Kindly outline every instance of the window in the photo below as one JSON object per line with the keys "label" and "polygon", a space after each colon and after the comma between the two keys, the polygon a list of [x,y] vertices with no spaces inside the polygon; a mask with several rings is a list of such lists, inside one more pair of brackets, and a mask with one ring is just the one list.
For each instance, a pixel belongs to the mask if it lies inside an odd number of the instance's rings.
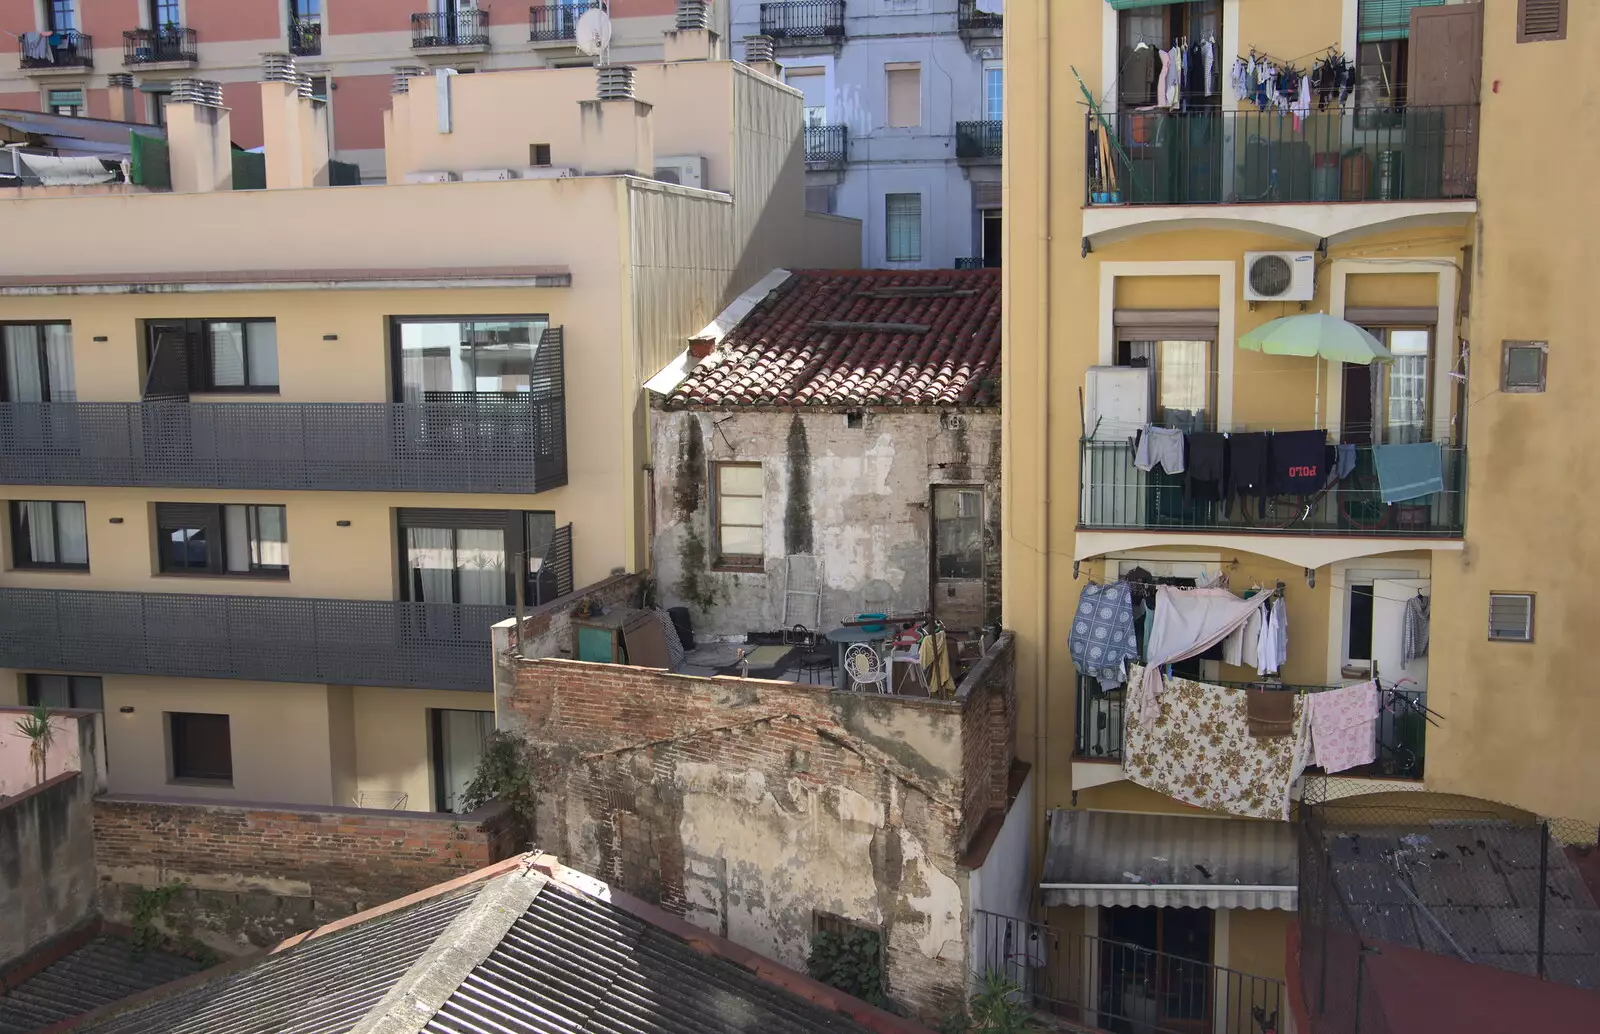
{"label": "window", "polygon": [[[1191,0],[1133,6],[1119,12],[1119,44],[1117,89],[1119,110],[1127,111],[1156,103],[1161,64],[1156,48],[1170,46],[1173,41],[1186,37],[1191,39],[1222,38],[1222,0]],[[1185,90],[1181,98],[1185,108],[1203,107],[1218,108],[1221,102],[1220,83],[1213,94]],[[1219,68],[1219,75],[1227,72]]]}
{"label": "window", "polygon": [[326,102],[329,98],[329,78],[325,75],[311,77],[310,84],[312,97]]}
{"label": "window", "polygon": [[1534,593],[1503,593],[1491,592],[1489,596],[1489,624],[1488,639],[1493,641],[1532,642],[1534,625]]}
{"label": "window", "polygon": [[1395,357],[1393,362],[1378,368],[1372,384],[1376,442],[1387,444],[1403,444],[1427,441],[1431,438],[1429,377],[1432,331],[1423,328],[1367,327],[1369,331],[1383,343]]}
{"label": "window", "polygon": [[0,348],[4,353],[0,369],[0,400],[8,402],[49,402],[75,400],[75,378],[70,324],[62,323],[0,325]]}
{"label": "window", "polygon": [[76,30],[76,0],[50,0],[47,6],[47,17],[49,30],[56,32]]}
{"label": "window", "polygon": [[47,109],[49,113],[61,116],[80,117],[84,114],[84,92],[80,89],[70,89],[66,90],[48,90]]}
{"label": "window", "polygon": [[148,321],[145,326],[147,349],[147,372],[146,395],[187,394],[191,392],[277,393],[279,386],[278,351],[275,321],[268,319],[239,320],[174,320]]}
{"label": "window", "polygon": [[897,63],[885,65],[886,79],[886,125],[890,127],[916,127],[921,125],[920,63]]}
{"label": "window", "polygon": [[530,145],[530,165],[537,167],[547,167],[552,165],[551,145],[547,143],[535,143]]}
{"label": "window", "polygon": [[1544,392],[1546,385],[1547,341],[1511,341],[1502,342],[1503,353],[1501,390],[1510,393],[1525,393]]}
{"label": "window", "polygon": [[180,0],[149,0],[149,6],[152,28],[164,28],[181,24]]}
{"label": "window", "polygon": [[233,777],[229,715],[220,714],[167,712],[170,765],[170,782],[189,781],[231,785]]}
{"label": "window", "polygon": [[1519,0],[1517,30],[1517,43],[1565,40],[1567,33],[1567,0]]}
{"label": "window", "polygon": [[151,91],[145,93],[145,99],[148,124],[159,127],[166,127],[166,107],[171,95],[166,91]]}
{"label": "window", "polygon": [[397,356],[397,389],[402,402],[448,401],[457,393],[522,393],[547,387],[535,381],[534,371],[543,330],[549,323],[543,315],[483,319],[396,320],[393,335]]}
{"label": "window", "polygon": [[1373,654],[1372,648],[1375,601],[1375,586],[1371,583],[1353,584],[1348,587],[1345,661],[1350,662],[1366,662],[1366,667],[1369,672]]}
{"label": "window", "polygon": [[720,562],[741,565],[760,564],[764,554],[764,473],[761,464],[735,463],[720,463],[715,466],[716,482],[715,510],[718,530],[718,558]]}
{"label": "window", "polygon": [[463,802],[466,790],[474,778],[490,732],[494,729],[494,712],[450,709],[430,709],[429,714],[435,784],[435,810],[442,812],[462,813],[467,810]]}
{"label": "window", "polygon": [[1154,368],[1152,407],[1155,423],[1191,432],[1209,430],[1214,420],[1217,368],[1216,343],[1212,337],[1200,337],[1201,327],[1188,331],[1193,337],[1155,338],[1150,329],[1119,328],[1115,365],[1140,368]]}
{"label": "window", "polygon": [[935,486],[933,490],[936,560],[936,578],[982,580],[984,569],[983,515],[984,509],[983,489],[975,487]]}
{"label": "window", "polygon": [[103,710],[103,686],[101,678],[92,676],[76,676],[34,673],[29,673],[25,676],[26,702],[29,707],[43,706],[54,709],[67,708],[89,710]]}
{"label": "window", "polygon": [[85,506],[84,502],[14,501],[10,504],[13,562],[16,568],[45,568],[69,570],[89,570]]}
{"label": "window", "polygon": [[1358,35],[1356,107],[1365,112],[1399,112],[1404,109],[1408,72],[1410,19],[1412,8],[1442,5],[1446,0],[1360,0],[1358,11]]}
{"label": "window", "polygon": [[803,94],[804,126],[813,127],[826,125],[826,68],[819,66],[786,68],[784,72],[786,83]]}
{"label": "window", "polygon": [[543,511],[402,508],[396,512],[399,529],[402,596],[407,601],[506,606],[515,602],[517,570],[523,572],[525,600],[535,603],[553,599],[560,571],[544,566],[556,537],[555,513]]}
{"label": "window", "polygon": [[291,18],[303,20],[315,20],[320,18],[321,0],[289,0],[289,13]]}
{"label": "window", "polygon": [[162,573],[185,575],[233,575],[286,578],[290,570],[285,507],[280,505],[156,503],[156,513],[159,565]]}
{"label": "window", "polygon": [[891,262],[920,261],[922,257],[921,222],[921,195],[914,193],[886,194],[885,202],[886,224],[886,260]]}
{"label": "window", "polygon": [[999,63],[986,62],[983,68],[983,98],[984,110],[983,117],[984,121],[999,122],[1003,120],[1004,68]]}

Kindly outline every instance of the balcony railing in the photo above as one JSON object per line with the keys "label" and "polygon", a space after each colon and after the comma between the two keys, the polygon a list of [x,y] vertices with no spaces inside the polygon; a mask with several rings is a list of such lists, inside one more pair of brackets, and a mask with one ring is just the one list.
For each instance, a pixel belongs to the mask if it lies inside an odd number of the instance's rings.
{"label": "balcony railing", "polygon": [[593,0],[553,0],[549,3],[530,7],[530,42],[552,42],[575,39],[577,22],[584,14],[595,7]]}
{"label": "balcony railing", "polygon": [[435,12],[411,14],[412,46],[415,50],[442,47],[485,46],[489,44],[487,8],[465,8],[450,12]]}
{"label": "balcony railing", "polygon": [[836,41],[844,36],[844,22],[845,0],[787,0],[787,2],[770,2],[760,4],[760,18],[761,34],[780,42],[792,44],[821,43]]}
{"label": "balcony railing", "polygon": [[954,266],[955,270],[973,270],[989,268],[1001,268],[1001,257],[997,255],[990,257],[960,257],[955,260]]}
{"label": "balcony railing", "polygon": [[138,29],[124,32],[124,65],[131,66],[177,62],[198,63],[197,35],[195,29],[169,25],[158,29]]}
{"label": "balcony railing", "polygon": [[512,615],[512,607],[312,598],[0,588],[0,666],[35,671],[58,671],[471,690],[492,689],[491,626]]}
{"label": "balcony railing", "polygon": [[322,50],[322,27],[319,19],[291,18],[289,26],[289,49],[291,54],[298,56],[309,56],[320,55]]}
{"label": "balcony railing", "polygon": [[1003,133],[1001,121],[962,121],[956,123],[956,155],[959,160],[1000,160],[1002,156]]}
{"label": "balcony railing", "polygon": [[848,162],[848,127],[843,124],[831,125],[809,125],[805,127],[805,160],[807,165],[814,168],[839,168]]}
{"label": "balcony railing", "polygon": [[1350,475],[1321,492],[1302,496],[1272,496],[1226,499],[1218,503],[1188,498],[1183,475],[1167,475],[1160,467],[1145,473],[1134,466],[1134,446],[1127,440],[1082,439],[1079,527],[1086,530],[1193,530],[1379,537],[1459,537],[1463,532],[1465,509],[1465,448],[1444,446],[1444,491],[1402,503],[1384,504],[1373,465],[1371,446],[1358,446],[1356,467]]}
{"label": "balcony railing", "polygon": [[1094,115],[1088,117],[1087,203],[1091,204],[1178,205],[1260,202],[1265,203],[1459,200],[1475,197],[1479,111],[1477,105],[1410,107],[1400,112],[1345,109],[1316,110],[1297,127],[1294,118],[1274,111],[1124,112],[1108,117],[1111,131],[1101,138]]}
{"label": "balcony railing", "polygon": [[978,0],[958,0],[957,15],[958,30],[964,34],[998,35],[1003,31],[1003,14],[978,9]]}
{"label": "balcony railing", "polygon": [[[1380,714],[1377,729],[1378,756],[1375,764],[1342,772],[1338,775],[1412,779],[1423,778],[1427,719],[1425,690],[1385,690],[1385,708]],[[1122,761],[1125,688],[1103,690],[1098,680],[1081,674],[1076,676],[1076,731],[1073,756],[1083,759]],[[1284,684],[1268,682],[1248,683],[1205,680],[1207,685],[1304,693],[1339,688],[1334,686]]]}
{"label": "balcony railing", "polygon": [[33,35],[31,47],[28,35],[19,37],[20,67],[25,69],[78,68],[93,68],[92,37],[74,30]]}
{"label": "balcony railing", "polygon": [[1064,1019],[1074,1025],[1100,1030],[1150,1032],[1154,1034],[1261,1034],[1255,1014],[1283,1023],[1289,1016],[1284,982],[1121,941],[1059,929],[974,909],[974,973],[980,980],[993,973],[1018,986],[1021,1003],[1037,1012]]}

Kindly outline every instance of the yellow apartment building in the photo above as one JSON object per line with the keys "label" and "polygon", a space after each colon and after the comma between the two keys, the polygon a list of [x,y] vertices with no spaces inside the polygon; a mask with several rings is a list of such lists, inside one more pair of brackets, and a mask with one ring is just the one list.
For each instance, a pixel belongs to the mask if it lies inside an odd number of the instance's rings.
{"label": "yellow apartment building", "polygon": [[[1019,751],[1037,767],[1041,816],[1054,840],[1044,871],[1073,852],[1143,862],[1228,857],[1254,873],[1240,892],[1159,893],[1151,887],[1068,888],[1047,870],[1040,897],[1044,921],[1270,977],[1281,976],[1294,894],[1274,894],[1270,872],[1294,871],[1289,824],[1217,817],[1127,780],[1121,761],[1124,695],[1076,675],[1068,635],[1083,587],[1127,576],[1198,585],[1225,574],[1233,591],[1282,589],[1289,630],[1281,683],[1319,689],[1378,678],[1385,691],[1377,764],[1317,781],[1326,798],[1428,791],[1509,803],[1534,814],[1600,819],[1600,761],[1589,740],[1600,711],[1588,689],[1582,650],[1597,611],[1584,582],[1594,548],[1584,530],[1589,402],[1585,272],[1600,262],[1591,231],[1595,136],[1577,130],[1596,79],[1580,55],[1600,38],[1600,8],[1567,0],[1060,0],[1008,6],[1006,119],[1004,617],[1018,637]],[[1133,434],[1141,423],[1228,436],[1309,431],[1328,460],[1353,462],[1328,488],[1215,500],[1205,480],[1138,466]],[[1395,358],[1371,365],[1237,348],[1240,337],[1279,317],[1323,313],[1366,328]],[[1440,469],[1426,494],[1388,503],[1376,467],[1388,445],[1437,443]],[[1431,645],[1423,657],[1405,649],[1405,614],[1417,595],[1431,603]],[[1212,683],[1257,683],[1259,670],[1201,658],[1178,672]]]}
{"label": "yellow apartment building", "polygon": [[[167,113],[170,192],[120,183],[1,190],[0,333],[5,355],[0,422],[0,495],[5,496],[0,611],[0,701],[103,708],[112,792],[455,811],[492,720],[490,626],[510,616],[519,594],[531,605],[642,564],[646,408],[640,386],[736,295],[776,266],[853,266],[860,249],[859,222],[804,213],[801,95],[762,70],[711,58],[715,41],[704,30],[669,34],[669,61],[637,69],[547,69],[403,79],[386,115],[388,184],[328,188],[324,102],[305,94],[286,55],[269,59],[263,83],[267,189],[232,190],[229,113],[204,81],[186,81]],[[663,157],[702,169],[703,189],[653,179]],[[529,156],[547,147],[561,159],[546,165]]]}

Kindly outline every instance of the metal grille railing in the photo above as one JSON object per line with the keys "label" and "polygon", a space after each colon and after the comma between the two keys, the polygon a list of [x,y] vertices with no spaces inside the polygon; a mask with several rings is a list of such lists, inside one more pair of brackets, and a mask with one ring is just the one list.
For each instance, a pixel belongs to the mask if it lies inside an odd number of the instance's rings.
{"label": "metal grille railing", "polygon": [[1127,111],[1107,116],[1110,129],[1102,138],[1095,115],[1088,116],[1087,201],[1092,204],[1152,204],[1175,205],[1253,202],[1340,202],[1472,198],[1476,191],[1479,108],[1475,105],[1409,107],[1399,111],[1344,109],[1315,110],[1296,128],[1294,117],[1274,111]]}
{"label": "metal grille railing", "polygon": [[805,127],[805,161],[808,166],[819,167],[840,167],[848,161],[848,127],[843,124],[830,125],[810,125]]}
{"label": "metal grille railing", "polygon": [[761,34],[777,41],[825,41],[839,38],[844,35],[845,0],[786,0],[786,2],[770,2],[760,4]]}
{"label": "metal grille railing", "polygon": [[19,37],[20,66],[25,69],[39,69],[57,67],[72,67],[93,68],[92,36],[73,30],[65,30],[45,34],[45,55],[41,57],[38,51],[30,56],[25,37]]}
{"label": "metal grille railing", "polygon": [[509,606],[202,594],[198,595],[0,588],[0,667],[39,671],[60,671],[472,690],[492,689],[491,626],[513,614]]}
{"label": "metal grille railing", "polygon": [[577,22],[584,14],[595,6],[594,0],[551,0],[551,2],[532,6],[530,10],[530,42],[551,42],[575,39]]}
{"label": "metal grille railing", "polygon": [[974,909],[975,972],[980,978],[995,973],[1020,989],[1021,1000],[1033,1010],[1090,1028],[1148,1034],[1260,1034],[1262,1029],[1283,1029],[1288,1013],[1284,982],[1104,937],[1074,933]]}
{"label": "metal grille railing", "polygon": [[958,0],[957,15],[958,29],[964,31],[981,31],[997,33],[1003,29],[1003,17],[1002,13],[979,10],[977,6],[977,0]]}
{"label": "metal grille railing", "polygon": [[124,65],[131,66],[170,62],[183,62],[196,63],[198,59],[197,33],[195,29],[169,25],[156,29],[137,29],[124,32]]}
{"label": "metal grille railing", "polygon": [[961,121],[956,123],[956,154],[959,159],[1000,159],[1002,155],[1003,134],[1001,121]]}
{"label": "metal grille railing", "polygon": [[1466,449],[1444,445],[1444,491],[1398,504],[1384,504],[1373,463],[1371,446],[1357,446],[1357,465],[1347,477],[1324,491],[1302,496],[1235,497],[1216,502],[1189,498],[1183,475],[1168,475],[1159,467],[1145,473],[1134,466],[1134,445],[1126,439],[1081,439],[1080,528],[1099,530],[1182,529],[1378,537],[1458,537],[1463,533],[1465,513]]}
{"label": "metal grille railing", "polygon": [[294,18],[290,20],[288,37],[290,53],[299,56],[312,56],[321,54],[322,44],[322,27],[319,19]]}
{"label": "metal grille railing", "polygon": [[568,483],[562,328],[548,328],[542,336],[530,377],[531,391],[509,393],[427,392],[421,402],[385,403],[191,402],[180,398],[138,403],[80,402],[0,403],[0,483],[12,484],[369,491],[524,493],[545,491]]}
{"label": "metal grille railing", "polygon": [[537,606],[569,594],[573,591],[573,562],[572,525],[569,523],[556,528],[549,547],[546,551],[536,574],[530,580],[532,589],[527,601],[530,605]]}
{"label": "metal grille railing", "polygon": [[[1377,759],[1372,765],[1344,771],[1339,775],[1410,779],[1423,779],[1427,724],[1425,690],[1384,689],[1385,706],[1376,725]],[[1097,679],[1080,674],[1076,676],[1076,717],[1074,757],[1118,761],[1122,760],[1125,688],[1104,690]],[[1337,686],[1205,680],[1206,684],[1226,687],[1309,693],[1338,688]]]}
{"label": "metal grille railing", "polygon": [[456,46],[480,46],[489,44],[487,8],[465,8],[450,12],[435,12],[415,13],[411,15],[412,47],[416,49]]}

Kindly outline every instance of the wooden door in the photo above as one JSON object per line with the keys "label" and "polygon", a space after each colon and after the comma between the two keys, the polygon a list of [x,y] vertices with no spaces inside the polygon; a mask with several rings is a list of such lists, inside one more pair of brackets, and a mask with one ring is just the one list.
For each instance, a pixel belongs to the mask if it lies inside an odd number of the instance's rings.
{"label": "wooden door", "polygon": [[[1408,141],[1408,161],[1415,162],[1419,156],[1429,163],[1438,162],[1444,197],[1470,197],[1474,195],[1477,158],[1478,105],[1481,91],[1483,28],[1483,3],[1412,8],[1409,35],[1407,105],[1414,115],[1407,120],[1408,126],[1440,137],[1437,141]],[[1423,170],[1407,170],[1408,179]]]}

